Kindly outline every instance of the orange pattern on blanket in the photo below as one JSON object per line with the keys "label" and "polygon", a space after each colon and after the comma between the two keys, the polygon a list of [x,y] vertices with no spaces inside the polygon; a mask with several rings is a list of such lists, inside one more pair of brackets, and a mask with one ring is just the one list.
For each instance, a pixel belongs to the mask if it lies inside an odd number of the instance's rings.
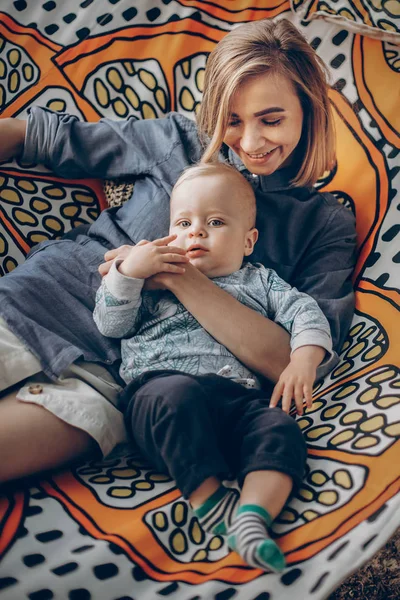
{"label": "orange pattern on blanket", "polygon": [[[400,328],[394,326],[399,317],[399,292],[367,278],[368,262],[381,239],[393,192],[386,156],[343,93],[332,89],[330,95],[337,131],[338,166],[321,181],[322,188],[336,194],[356,212],[360,254],[354,277],[356,289],[356,317],[343,348],[340,363],[315,392],[314,405],[298,420],[309,447],[309,469],[303,485],[277,521],[273,533],[292,566],[315,556],[376,512],[399,491],[398,462],[400,447],[400,374],[397,361],[400,354]],[[22,27],[3,15],[0,19],[1,35],[10,43],[26,49],[35,78],[10,101],[4,102],[4,116],[16,114],[47,91],[50,85],[68,93],[75,111],[90,121],[107,115],[118,119],[162,116],[172,109],[193,116],[200,104],[206,56],[225,33],[224,29],[188,18],[159,25],[139,25],[95,36],[63,49],[29,28]],[[227,552],[218,536],[204,536],[172,481],[128,457],[114,462],[94,463],[51,476],[40,486],[63,506],[70,517],[94,538],[109,541],[123,550],[154,581],[181,581],[195,585],[217,579],[232,584],[243,584],[257,578],[261,573],[244,565],[237,555]],[[0,196],[6,211],[3,215],[3,227],[22,255],[41,235],[54,237],[61,232],[48,226],[46,204],[50,198],[62,198],[52,219],[63,228],[92,220],[104,203],[99,182],[74,182],[57,179],[45,172],[27,172],[22,165],[2,166]],[[385,87],[395,90],[399,87],[399,74],[389,66],[381,43],[355,35],[350,53],[359,105],[376,124],[385,142],[399,149],[399,116],[394,95],[383,93]],[[183,7],[195,8],[228,24],[270,16],[289,10],[289,1],[277,1],[259,9],[258,3],[222,1],[218,3],[179,0]],[[23,510],[23,496],[12,494],[0,504],[1,551],[5,552],[16,534]],[[26,206],[19,222],[12,221],[13,209],[24,201]],[[44,204],[36,204],[38,210],[27,210],[38,196]],[[324,5],[315,2],[310,4],[310,12]],[[9,255],[3,249],[0,237],[0,259]],[[362,9],[361,3],[354,1],[351,9]]]}
{"label": "orange pattern on blanket", "polygon": [[272,0],[269,2],[255,0],[249,4],[248,0],[240,0],[233,2],[230,0],[219,0],[219,3],[200,0],[178,0],[181,5],[185,7],[196,8],[214,17],[230,23],[239,23],[267,18],[271,18],[290,10],[290,0]]}

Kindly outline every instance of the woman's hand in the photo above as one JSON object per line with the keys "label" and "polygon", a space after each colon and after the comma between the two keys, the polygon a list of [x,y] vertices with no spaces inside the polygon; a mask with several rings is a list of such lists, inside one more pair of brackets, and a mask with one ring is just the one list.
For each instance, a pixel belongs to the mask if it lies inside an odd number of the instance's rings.
{"label": "woman's hand", "polygon": [[26,130],[26,121],[13,118],[4,118],[0,120],[0,161],[8,161],[21,154],[23,150]]}
{"label": "woman's hand", "polygon": [[201,275],[200,271],[189,262],[184,265],[184,273],[164,272],[160,272],[146,279],[144,286],[144,290],[167,290],[172,291],[176,290],[176,286],[184,284],[186,280],[191,279],[198,274],[201,278],[206,276]]}
{"label": "woman's hand", "polygon": [[306,401],[307,408],[311,408],[312,404],[312,391],[316,376],[316,371],[318,366],[322,361],[325,355],[325,349],[319,346],[302,346],[294,351],[289,364],[281,374],[273,392],[269,406],[272,408],[277,406],[278,402],[282,397],[282,411],[289,413],[293,399],[295,403],[298,416],[303,414],[303,402]]}

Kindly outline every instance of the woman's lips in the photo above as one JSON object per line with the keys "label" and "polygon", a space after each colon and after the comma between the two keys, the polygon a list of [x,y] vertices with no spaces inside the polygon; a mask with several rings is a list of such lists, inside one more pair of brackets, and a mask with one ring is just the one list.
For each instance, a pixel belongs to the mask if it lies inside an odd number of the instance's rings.
{"label": "woman's lips", "polygon": [[251,163],[255,165],[263,165],[267,163],[275,153],[278,148],[277,146],[275,149],[266,153],[249,154],[245,152],[243,152],[243,154],[246,160],[246,162]]}

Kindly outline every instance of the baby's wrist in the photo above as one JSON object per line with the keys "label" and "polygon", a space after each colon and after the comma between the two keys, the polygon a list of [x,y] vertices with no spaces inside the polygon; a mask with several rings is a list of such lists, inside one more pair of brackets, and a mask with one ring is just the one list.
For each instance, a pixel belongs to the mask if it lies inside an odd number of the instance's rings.
{"label": "baby's wrist", "polygon": [[305,345],[307,346],[302,346],[293,351],[291,355],[291,362],[306,361],[309,365],[310,361],[316,368],[322,363],[324,359],[326,354],[326,350],[322,346],[314,345]]}

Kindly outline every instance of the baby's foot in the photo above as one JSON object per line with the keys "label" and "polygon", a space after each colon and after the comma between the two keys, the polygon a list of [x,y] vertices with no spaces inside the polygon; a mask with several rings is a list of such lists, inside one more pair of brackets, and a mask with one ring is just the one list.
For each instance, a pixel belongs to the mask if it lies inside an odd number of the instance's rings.
{"label": "baby's foot", "polygon": [[228,532],[228,545],[242,557],[246,563],[253,567],[263,569],[264,571],[281,572],[286,567],[286,563],[284,555],[276,543],[269,537],[267,529],[271,524],[272,520],[268,512],[258,505],[244,505],[239,508],[236,516]]}
{"label": "baby's foot", "polygon": [[216,492],[209,497],[206,502],[196,509],[194,511],[203,530],[218,535],[226,535],[230,527],[235,516],[239,501],[239,494],[237,490],[233,489],[228,489],[221,485]]}

